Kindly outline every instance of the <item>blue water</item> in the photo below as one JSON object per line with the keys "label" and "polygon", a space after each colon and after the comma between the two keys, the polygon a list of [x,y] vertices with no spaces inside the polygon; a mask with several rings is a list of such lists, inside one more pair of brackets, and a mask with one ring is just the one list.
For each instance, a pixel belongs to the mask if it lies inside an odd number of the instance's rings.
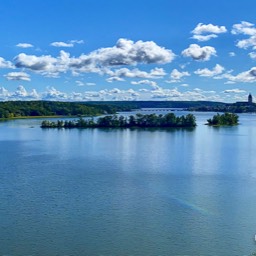
{"label": "blue water", "polygon": [[256,251],[255,239],[256,227],[256,114],[240,114],[240,125],[235,127],[225,127],[217,128],[205,126],[206,119],[212,117],[213,113],[195,113],[198,125],[194,130],[176,129],[85,129],[81,130],[77,129],[41,129],[39,125],[41,120],[17,120],[0,123],[0,255],[16,256],[31,255],[39,256],[44,255],[135,256],[139,255],[152,256],[158,255],[217,256],[236,256],[249,255]]}

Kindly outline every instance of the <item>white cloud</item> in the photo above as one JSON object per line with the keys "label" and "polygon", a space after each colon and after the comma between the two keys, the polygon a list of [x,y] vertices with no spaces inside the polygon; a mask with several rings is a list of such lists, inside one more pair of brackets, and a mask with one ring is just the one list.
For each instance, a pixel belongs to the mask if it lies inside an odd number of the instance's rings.
{"label": "white cloud", "polygon": [[70,55],[64,51],[60,51],[60,55],[56,58],[55,58],[50,55],[34,56],[36,55],[27,55],[24,53],[19,54],[19,55],[14,58],[15,66],[18,68],[23,68],[28,69],[41,74],[52,77],[57,77],[60,72],[65,72],[68,70],[68,66],[70,62]]}
{"label": "white cloud", "polygon": [[0,68],[12,68],[10,69],[14,68],[13,64],[9,61],[6,61],[4,58],[0,57]]}
{"label": "white cloud", "polygon": [[114,77],[107,78],[106,81],[110,83],[117,81],[119,82],[126,81],[122,78],[117,76],[112,76]]}
{"label": "white cloud", "polygon": [[171,79],[175,80],[176,81],[180,81],[183,77],[188,76],[190,76],[189,72],[184,71],[182,72],[178,71],[177,69],[173,69],[170,75]]}
{"label": "white cloud", "polygon": [[49,71],[54,70],[54,66],[56,65],[57,61],[57,60],[49,55],[45,55],[37,57],[38,56],[32,55],[27,55],[24,53],[22,53],[20,54],[14,58],[15,64],[17,68],[25,68],[30,69],[34,71]]}
{"label": "white cloud", "polygon": [[250,47],[255,47],[256,45],[256,34],[255,36],[251,36],[250,38],[238,41],[238,42],[236,46],[243,49],[246,49]]}
{"label": "white cloud", "polygon": [[84,44],[84,40],[70,40],[70,43],[75,44]]}
{"label": "white cloud", "polygon": [[254,28],[254,24],[244,21],[243,21],[239,24],[234,24],[232,29],[231,32],[231,33],[235,35],[240,34],[248,35],[253,36],[251,35],[256,35],[256,28]]}
{"label": "white cloud", "polygon": [[200,76],[207,77],[211,77],[221,74],[225,69],[225,68],[218,64],[216,64],[216,66],[211,70],[207,69],[209,68],[199,69],[194,72],[194,73]]}
{"label": "white cloud", "polygon": [[18,43],[16,46],[20,48],[30,48],[35,47],[31,44],[27,43]]}
{"label": "white cloud", "polygon": [[232,75],[231,73],[227,73],[223,74],[218,77],[215,78],[220,79],[226,79],[229,81],[225,84],[230,83],[228,84],[240,82],[245,83],[249,83],[256,82],[256,67],[254,67],[250,69],[250,70],[242,72],[237,75]]}
{"label": "white cloud", "polygon": [[9,93],[9,91],[3,87],[0,87],[0,100],[6,100],[10,99],[11,93]]}
{"label": "white cloud", "polygon": [[72,43],[58,42],[54,42],[50,44],[51,46],[58,47],[74,47],[74,44]]}
{"label": "white cloud", "polygon": [[53,87],[48,87],[46,93],[45,91],[42,95],[42,99],[45,100],[68,100],[68,96],[67,93],[62,92],[57,90]]}
{"label": "white cloud", "polygon": [[150,85],[153,89],[157,89],[159,88],[156,82],[155,81],[147,80],[141,80],[139,81],[132,81],[131,84],[136,85]]}
{"label": "white cloud", "polygon": [[78,80],[74,82],[78,85],[76,86],[85,86],[84,82]]}
{"label": "white cloud", "polygon": [[61,41],[57,42],[53,42],[49,45],[56,47],[63,47],[70,48],[75,46],[75,44],[84,44],[84,41],[82,40],[71,40],[68,42],[63,42]]}
{"label": "white cloud", "polygon": [[237,89],[239,88],[235,89],[232,89],[224,90],[223,93],[246,93],[246,91],[245,90]]}
{"label": "white cloud", "polygon": [[19,80],[27,81],[31,81],[30,76],[30,75],[24,72],[11,72],[5,75],[3,76],[5,76],[7,80],[12,80],[21,81]]}
{"label": "white cloud", "polygon": [[[102,101],[119,100],[152,100],[150,99],[159,100],[180,100],[184,101],[189,100],[203,100],[220,101],[224,102],[226,101],[243,100],[243,94],[242,90],[238,89],[231,89],[230,91],[217,93],[216,91],[205,91],[199,88],[196,88],[190,91],[181,92],[178,88],[170,89],[166,89],[159,86],[155,88],[149,89],[142,88],[137,90],[133,89],[122,90],[118,88],[110,89],[105,89],[98,91],[73,92],[69,93],[62,92],[57,90],[53,87],[49,87],[43,92],[39,93],[34,89],[29,93],[23,86],[19,86],[13,93],[9,91],[3,87],[0,87],[0,100],[31,100],[74,101],[87,101],[98,100]],[[235,96],[230,96],[233,94]]]}
{"label": "white cloud", "polygon": [[200,47],[199,45],[195,44],[191,44],[188,48],[182,51],[182,55],[185,57],[190,57],[195,60],[198,61],[206,61],[210,60],[211,56],[216,56],[216,51],[214,47],[208,46]]}
{"label": "white cloud", "polygon": [[190,32],[194,35],[193,36],[192,38],[197,40],[200,41],[207,41],[213,38],[217,38],[218,36],[215,34],[226,33],[227,31],[228,30],[224,27],[226,26],[219,26],[211,24],[207,24],[199,23],[193,31]]}
{"label": "white cloud", "polygon": [[83,81],[78,80],[74,82],[78,85],[76,86],[94,86],[97,84],[89,82],[84,83]]}
{"label": "white cloud", "polygon": [[188,84],[184,83],[186,84],[181,84],[180,86],[184,87],[188,87],[190,85]]}
{"label": "white cloud", "polygon": [[112,70],[108,70],[107,73],[109,75],[112,77],[127,78],[139,78],[156,79],[161,78],[166,75],[166,72],[161,68],[156,68],[152,69],[148,72],[144,71],[142,71],[136,68],[131,70],[127,68],[120,68],[122,69],[117,69],[113,71]]}
{"label": "white cloud", "polygon": [[207,35],[193,35],[192,39],[195,39],[202,42],[207,41],[213,38],[217,38],[218,36],[214,34],[211,34]]}
{"label": "white cloud", "polygon": [[241,40],[240,39],[236,45],[236,46],[243,49],[246,49],[250,47],[255,47],[256,45],[256,29],[254,26],[254,24],[247,22],[243,21],[239,24],[234,24],[232,29],[231,33],[235,35],[241,34],[249,36],[249,38]]}
{"label": "white cloud", "polygon": [[28,95],[28,93],[25,88],[21,85],[19,86],[18,87],[16,91],[15,90],[14,96],[21,97],[27,97]]}
{"label": "white cloud", "polygon": [[17,87],[17,88],[14,92],[10,92],[6,89],[4,87],[0,87],[0,99],[3,100],[37,100],[41,99],[39,95],[35,89],[32,90],[32,92],[28,92],[25,88],[25,87],[21,85]]}
{"label": "white cloud", "polygon": [[256,52],[250,52],[249,54],[250,58],[255,60],[256,58]]}
{"label": "white cloud", "polygon": [[87,82],[86,85],[89,86],[95,86],[97,84],[92,82]]}
{"label": "white cloud", "polygon": [[78,58],[73,60],[71,65],[73,68],[80,69],[89,65],[96,67],[109,67],[126,65],[149,64],[161,64],[170,63],[174,59],[175,55],[172,51],[159,46],[153,41],[149,41],[145,42],[141,41],[134,42],[130,40],[124,39],[119,39],[114,47],[102,48],[92,52],[87,55],[82,55]]}
{"label": "white cloud", "polygon": [[229,56],[232,57],[236,56],[237,55],[233,52],[229,52]]}
{"label": "white cloud", "polygon": [[[87,55],[83,54],[78,57],[70,57],[70,54],[64,51],[60,51],[60,55],[57,57],[53,57],[50,55],[46,55],[38,56],[21,53],[13,59],[17,68],[25,68],[44,75],[55,77],[64,72],[71,71],[73,75],[78,75],[80,73],[90,73],[107,74],[111,76],[119,76],[109,69],[111,68],[115,68],[119,66],[145,64],[163,64],[171,62],[175,56],[172,51],[159,46],[155,43],[151,41],[147,42],[139,41],[135,42],[125,39],[119,39],[117,43],[114,47],[102,48],[92,52]],[[122,76],[133,77],[135,76],[131,73],[137,72],[137,76],[142,78],[160,77],[165,75],[165,71],[161,68],[154,68],[148,76],[147,72],[144,73],[134,70]]]}
{"label": "white cloud", "polygon": [[227,28],[226,30],[225,26],[219,26],[211,24],[206,24],[208,25],[201,23],[200,22],[192,32],[193,34],[200,35],[206,33],[212,33],[216,34],[225,33],[227,32]]}

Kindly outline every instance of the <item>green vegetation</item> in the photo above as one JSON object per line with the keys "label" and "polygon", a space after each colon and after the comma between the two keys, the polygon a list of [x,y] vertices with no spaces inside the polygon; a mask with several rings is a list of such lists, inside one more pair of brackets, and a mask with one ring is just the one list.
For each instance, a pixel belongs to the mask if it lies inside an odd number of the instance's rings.
{"label": "green vegetation", "polygon": [[107,114],[113,114],[124,111],[132,111],[133,109],[150,108],[179,108],[191,111],[203,111],[226,112],[235,113],[256,112],[256,104],[254,103],[249,104],[245,102],[239,103],[229,104],[217,102],[201,101],[125,101],[116,101],[76,102],[64,102],[42,101],[9,101],[5,102],[0,102],[0,118],[17,118],[28,117],[51,116],[93,116]]}
{"label": "green vegetation", "polygon": [[256,105],[255,103],[249,104],[246,102],[242,103],[225,104],[213,105],[206,105],[191,107],[190,107],[186,110],[192,111],[211,112],[220,112],[239,113],[252,113],[256,112]]}
{"label": "green vegetation", "polygon": [[176,117],[173,113],[169,113],[165,115],[160,115],[152,114],[146,115],[138,114],[134,116],[132,115],[128,117],[113,115],[108,115],[103,117],[99,117],[95,122],[93,118],[88,119],[80,118],[78,120],[70,121],[64,121],[58,120],[57,122],[53,122],[45,120],[41,124],[41,128],[98,128],[103,127],[110,128],[121,128],[138,127],[142,128],[149,127],[196,127],[196,120],[194,115],[190,114],[184,116]]}
{"label": "green vegetation", "polygon": [[71,102],[62,102],[40,101],[9,101],[5,102],[0,102],[0,118],[30,117],[43,116],[75,116],[80,115],[89,116],[93,116],[105,114],[112,114],[116,112],[116,108],[111,106],[103,105],[89,105],[81,103]]}
{"label": "green vegetation", "polygon": [[225,113],[220,115],[218,112],[216,115],[214,115],[212,119],[207,119],[208,125],[215,126],[229,126],[236,125],[238,124],[238,120],[239,118],[237,114],[231,113]]}

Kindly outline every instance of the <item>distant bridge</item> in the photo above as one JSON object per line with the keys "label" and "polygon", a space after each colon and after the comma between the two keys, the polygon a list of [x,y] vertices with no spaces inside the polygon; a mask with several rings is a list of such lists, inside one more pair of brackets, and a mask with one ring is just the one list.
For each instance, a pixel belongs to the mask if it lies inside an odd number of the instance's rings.
{"label": "distant bridge", "polygon": [[136,112],[168,112],[179,111],[183,111],[187,109],[181,108],[142,108],[140,109],[134,109],[131,111]]}

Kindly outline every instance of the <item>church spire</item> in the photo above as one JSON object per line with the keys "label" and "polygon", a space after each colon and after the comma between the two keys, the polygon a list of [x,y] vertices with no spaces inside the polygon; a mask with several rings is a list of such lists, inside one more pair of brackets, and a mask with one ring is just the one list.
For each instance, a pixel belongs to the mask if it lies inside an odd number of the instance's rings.
{"label": "church spire", "polygon": [[251,93],[249,93],[248,98],[248,102],[250,105],[253,101]]}

